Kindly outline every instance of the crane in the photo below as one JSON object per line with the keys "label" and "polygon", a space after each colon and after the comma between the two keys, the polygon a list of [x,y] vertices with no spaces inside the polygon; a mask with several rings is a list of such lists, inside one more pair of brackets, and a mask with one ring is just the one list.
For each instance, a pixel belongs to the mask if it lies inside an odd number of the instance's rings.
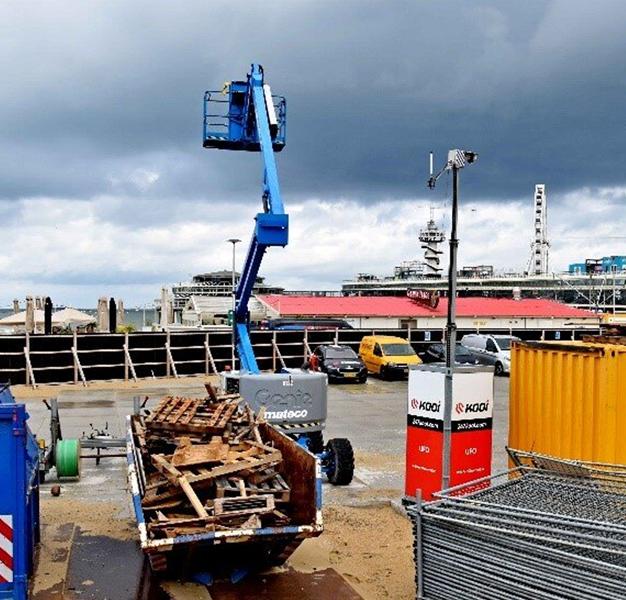
{"label": "crane", "polygon": [[322,469],[333,484],[346,485],[352,480],[354,465],[353,449],[348,439],[342,438],[332,439],[324,448],[323,435],[327,413],[327,380],[325,374],[302,369],[288,370],[278,373],[261,373],[253,349],[249,332],[249,303],[265,252],[272,246],[286,246],[288,242],[289,218],[285,211],[281,195],[274,154],[284,149],[286,138],[286,101],[284,97],[272,95],[269,85],[265,83],[263,67],[253,63],[245,81],[228,81],[221,91],[206,91],[204,98],[203,147],[223,150],[261,152],[264,168],[262,194],[262,211],[256,215],[253,233],[235,295],[235,306],[233,318],[233,334],[240,365],[239,373],[229,375],[231,381],[237,380],[237,390],[256,412],[264,407],[267,420],[295,437],[320,457]]}
{"label": "crane", "polygon": [[[264,177],[262,198],[263,212],[256,215],[255,227],[235,296],[235,308],[233,317],[234,337],[242,372],[258,374],[259,370],[250,339],[248,305],[264,254],[270,246],[287,246],[289,220],[282,201],[274,153],[282,151],[285,145],[286,123],[286,101],[284,97],[272,96],[269,85],[265,84],[263,70],[260,65],[254,63],[246,81],[234,81],[226,84],[221,92],[205,92],[203,146],[207,148],[261,152],[264,164]],[[210,112],[212,103],[227,103],[229,107],[226,115]],[[228,95],[228,100],[221,99],[217,94]]]}

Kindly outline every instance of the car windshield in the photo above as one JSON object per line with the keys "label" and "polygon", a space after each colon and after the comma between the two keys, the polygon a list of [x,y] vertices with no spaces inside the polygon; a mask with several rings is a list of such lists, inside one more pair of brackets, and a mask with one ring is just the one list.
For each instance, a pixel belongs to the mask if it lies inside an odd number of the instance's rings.
{"label": "car windshield", "polygon": [[325,358],[330,359],[356,359],[357,357],[356,353],[352,349],[348,348],[327,348],[325,354]]}
{"label": "car windshield", "polygon": [[455,356],[459,357],[460,356],[472,356],[471,352],[466,348],[464,346],[458,345],[457,345],[455,353]]}
{"label": "car windshield", "polygon": [[[473,356],[469,350],[463,346],[457,344],[455,354],[456,357],[464,357]],[[431,347],[431,353],[438,355],[445,356],[446,352],[446,348],[445,345],[438,345]]]}
{"label": "car windshield", "polygon": [[510,350],[512,341],[517,341],[514,337],[513,339],[509,338],[502,338],[497,337],[493,338],[495,339],[497,343],[501,350],[505,351]]}
{"label": "car windshield", "polygon": [[416,354],[409,344],[396,343],[398,344],[383,344],[382,347],[384,354],[390,356],[411,356]]}

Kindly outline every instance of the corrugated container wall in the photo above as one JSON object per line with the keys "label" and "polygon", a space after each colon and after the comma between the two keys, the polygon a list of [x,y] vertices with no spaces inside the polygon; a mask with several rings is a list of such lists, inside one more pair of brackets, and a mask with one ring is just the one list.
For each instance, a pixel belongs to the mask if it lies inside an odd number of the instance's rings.
{"label": "corrugated container wall", "polygon": [[16,404],[7,384],[0,384],[0,600],[26,600],[28,596],[28,578],[34,567],[35,546],[39,539],[39,483],[38,474],[39,452],[35,438],[27,426],[28,415],[23,404]]}
{"label": "corrugated container wall", "polygon": [[546,454],[562,458],[611,463],[626,464],[626,346],[579,342],[563,343],[538,343],[515,343],[512,352],[512,367],[510,390],[509,446],[516,449]]}

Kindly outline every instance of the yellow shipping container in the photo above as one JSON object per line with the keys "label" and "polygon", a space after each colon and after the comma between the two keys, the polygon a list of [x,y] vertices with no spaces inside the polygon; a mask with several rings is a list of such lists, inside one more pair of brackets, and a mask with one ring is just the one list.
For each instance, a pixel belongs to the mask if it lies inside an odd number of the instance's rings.
{"label": "yellow shipping container", "polygon": [[512,368],[510,386],[509,446],[516,449],[551,455],[556,457],[608,463],[626,464],[626,346],[595,343],[571,342],[526,342],[513,344],[511,360]]}

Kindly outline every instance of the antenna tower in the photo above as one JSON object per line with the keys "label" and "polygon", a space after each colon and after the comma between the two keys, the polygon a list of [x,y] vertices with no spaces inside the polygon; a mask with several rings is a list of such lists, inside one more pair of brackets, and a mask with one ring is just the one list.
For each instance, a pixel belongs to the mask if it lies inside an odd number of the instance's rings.
{"label": "antenna tower", "polygon": [[444,232],[439,229],[436,224],[434,215],[435,207],[431,205],[430,210],[430,219],[427,223],[425,228],[421,229],[419,235],[419,239],[422,243],[421,248],[424,249],[424,257],[425,275],[431,277],[435,276],[440,277],[442,270],[440,266],[440,257],[443,251],[439,249],[440,244],[444,242],[446,237]]}

